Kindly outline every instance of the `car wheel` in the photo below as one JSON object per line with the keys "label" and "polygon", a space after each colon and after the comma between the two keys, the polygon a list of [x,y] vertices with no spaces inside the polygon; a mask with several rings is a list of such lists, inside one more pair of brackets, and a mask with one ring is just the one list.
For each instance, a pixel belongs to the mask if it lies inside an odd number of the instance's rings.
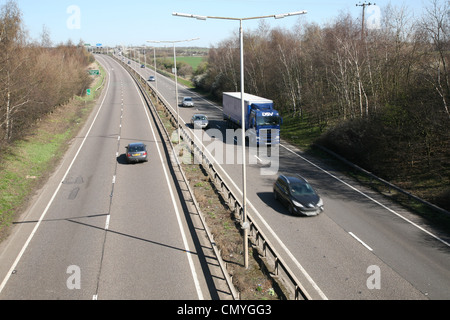
{"label": "car wheel", "polygon": [[289,209],[288,207],[289,210],[289,212],[292,216],[294,213],[294,209],[292,205],[293,204],[289,204]]}
{"label": "car wheel", "polygon": [[273,192],[274,196],[274,199],[277,200],[278,200],[278,195],[276,191]]}

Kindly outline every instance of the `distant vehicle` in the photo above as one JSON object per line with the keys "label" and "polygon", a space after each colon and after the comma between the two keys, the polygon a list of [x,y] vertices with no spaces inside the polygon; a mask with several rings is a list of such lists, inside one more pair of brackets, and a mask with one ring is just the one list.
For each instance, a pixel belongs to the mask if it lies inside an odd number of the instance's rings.
{"label": "distant vehicle", "polygon": [[127,151],[126,153],[127,163],[138,162],[147,162],[148,160],[147,146],[144,144],[140,142],[136,143],[132,143],[127,146],[126,147]]}
{"label": "distant vehicle", "polygon": [[190,97],[184,97],[183,99],[182,106],[185,107],[194,107],[194,103],[192,98]]}
{"label": "distant vehicle", "polygon": [[128,61],[128,64],[131,65],[131,61]]}
{"label": "distant vehicle", "polygon": [[319,214],[324,211],[323,202],[321,198],[307,181],[307,180],[299,176],[288,176],[280,175],[273,186],[274,198],[278,200],[288,207],[290,214],[300,214],[308,216],[314,216]]}
{"label": "distant vehicle", "polygon": [[280,127],[282,123],[282,119],[278,111],[273,108],[273,101],[268,99],[245,93],[244,98],[245,118],[242,120],[241,92],[223,92],[223,119],[227,121],[228,126],[237,128],[241,128],[243,122],[245,126],[245,130],[249,135],[249,140],[257,145],[263,144],[268,145],[280,144]]}
{"label": "distant vehicle", "polygon": [[191,119],[191,123],[194,128],[206,129],[209,125],[209,122],[207,116],[202,114],[194,114]]}
{"label": "distant vehicle", "polygon": [[148,80],[149,81],[153,82],[156,81],[155,77],[154,76],[150,76]]}
{"label": "distant vehicle", "polygon": [[145,68],[145,65],[143,64],[142,63],[141,68]]}

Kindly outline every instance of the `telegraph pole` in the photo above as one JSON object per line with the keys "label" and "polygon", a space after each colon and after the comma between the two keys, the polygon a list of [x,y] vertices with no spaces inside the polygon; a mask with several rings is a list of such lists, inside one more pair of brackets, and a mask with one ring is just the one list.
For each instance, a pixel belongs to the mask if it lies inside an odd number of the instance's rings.
{"label": "telegraph pole", "polygon": [[362,24],[361,37],[361,41],[365,42],[364,41],[365,37],[365,7],[368,6],[372,5],[376,5],[376,3],[370,3],[365,2],[365,3],[356,4],[356,6],[361,6],[363,11],[362,14]]}

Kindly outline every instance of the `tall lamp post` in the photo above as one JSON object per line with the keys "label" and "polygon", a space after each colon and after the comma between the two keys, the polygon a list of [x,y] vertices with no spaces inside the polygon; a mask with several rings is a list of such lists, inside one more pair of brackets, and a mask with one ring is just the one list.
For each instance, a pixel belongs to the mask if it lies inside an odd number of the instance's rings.
{"label": "tall lamp post", "polygon": [[174,60],[175,86],[176,97],[177,117],[177,126],[178,140],[179,144],[181,140],[180,133],[179,110],[179,105],[178,88],[177,71],[176,50],[176,43],[184,42],[188,42],[200,39],[198,38],[195,38],[191,39],[184,40],[168,41],[155,41],[147,40],[147,42],[152,43],[173,43]]}
{"label": "tall lamp post", "polygon": [[245,113],[244,92],[245,89],[244,84],[244,42],[243,21],[270,18],[280,19],[286,17],[299,15],[308,13],[304,10],[302,11],[292,12],[290,13],[242,18],[225,17],[211,16],[205,16],[174,12],[173,16],[192,18],[199,20],[215,19],[240,21],[240,59],[241,95],[242,121],[242,160],[243,166],[242,170],[243,174],[242,176],[243,180],[242,182],[243,186],[243,196],[242,205],[243,209],[242,226],[244,233],[244,265],[247,270],[248,266],[248,233],[249,227],[247,219],[247,210],[246,187],[246,164],[245,141]]}
{"label": "tall lamp post", "polygon": [[154,66],[155,82],[156,90],[158,93],[158,87],[157,74],[156,57],[156,49],[153,45],[154,56],[153,63],[154,61]]}

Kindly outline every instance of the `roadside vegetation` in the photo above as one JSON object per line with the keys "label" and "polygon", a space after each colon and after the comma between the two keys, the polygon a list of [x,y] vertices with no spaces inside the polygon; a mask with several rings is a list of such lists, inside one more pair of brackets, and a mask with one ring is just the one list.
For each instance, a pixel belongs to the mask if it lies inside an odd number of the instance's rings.
{"label": "roadside vegetation", "polygon": [[[352,162],[414,194],[445,209],[450,210],[450,75],[450,34],[449,1],[430,0],[421,16],[413,16],[406,6],[387,5],[381,9],[382,16],[377,26],[362,30],[360,18],[354,18],[349,14],[342,13],[323,26],[300,19],[293,30],[271,28],[262,20],[258,29],[246,32],[244,40],[246,92],[272,99],[284,118],[281,134],[283,138],[306,149],[315,143],[326,147]],[[234,34],[210,50],[207,63],[199,66],[192,79],[195,87],[220,101],[222,93],[228,91],[240,91],[240,80],[239,39]]]}
{"label": "roadside vegetation", "polygon": [[[43,29],[41,42],[29,41],[25,35],[20,11],[14,1],[10,1],[0,9],[0,86],[0,242],[7,234],[8,228],[26,207],[28,201],[43,184],[56,166],[92,109],[100,92],[98,90],[104,81],[104,72],[99,76],[89,76],[88,69],[96,69],[100,68],[82,46],[76,46],[70,43],[52,46],[49,34]],[[91,95],[87,96],[85,91],[91,87]]]}
{"label": "roadside vegetation", "polygon": [[[176,49],[177,51],[177,66],[178,82],[183,85],[189,88],[194,88],[192,77],[200,71],[197,70],[204,70],[207,63],[207,57],[209,49],[205,48],[189,47],[181,47]],[[173,71],[174,67],[173,50],[169,50],[165,48],[158,48],[154,54],[153,50],[145,49],[147,50],[141,49],[131,52],[125,49],[124,55],[128,58],[143,64],[146,60],[146,67],[152,70],[155,68],[155,62],[154,58],[156,55],[156,68],[158,73],[169,78],[174,79]]]}
{"label": "roadside vegetation", "polygon": [[[270,270],[267,270],[266,266],[260,257],[258,251],[249,246],[249,265],[247,269],[244,267],[243,244],[243,238],[241,227],[234,217],[233,211],[228,206],[204,169],[202,165],[197,164],[193,161],[189,164],[181,163],[190,186],[194,193],[195,198],[204,216],[209,229],[213,235],[216,245],[220,251],[222,259],[226,263],[226,267],[228,272],[232,278],[233,284],[240,295],[240,300],[282,300],[287,298],[279,282],[272,278]],[[152,99],[170,137],[175,130],[175,127],[164,108],[156,99]]]}

